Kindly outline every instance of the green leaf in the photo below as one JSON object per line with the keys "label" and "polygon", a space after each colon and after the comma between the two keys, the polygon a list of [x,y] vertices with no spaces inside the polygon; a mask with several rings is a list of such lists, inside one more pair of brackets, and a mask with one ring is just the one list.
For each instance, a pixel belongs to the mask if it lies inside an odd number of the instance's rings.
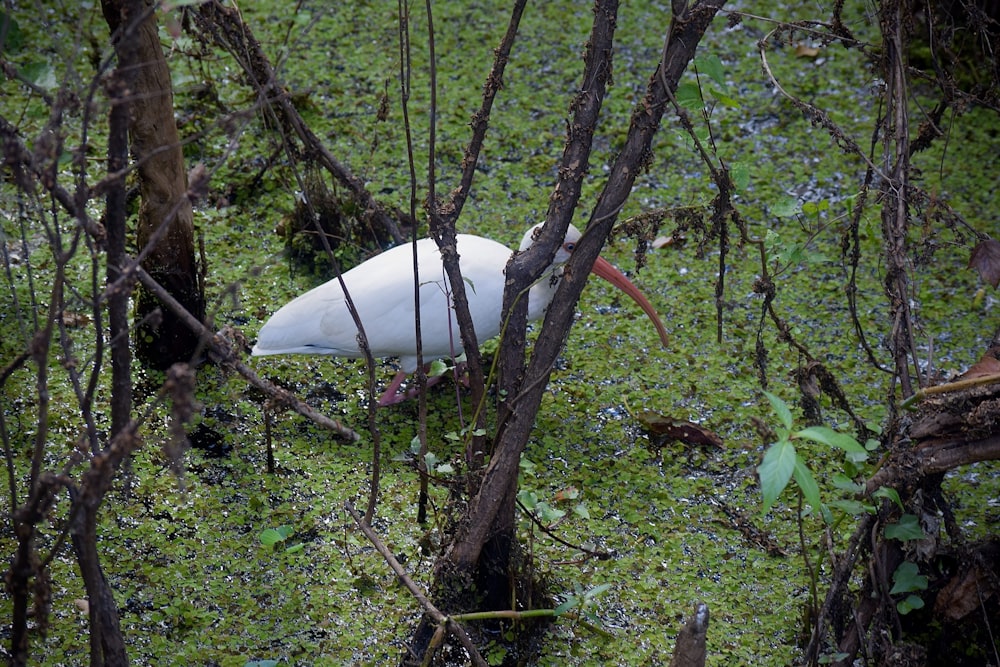
{"label": "green leaf", "polygon": [[911,594],[905,599],[897,603],[897,609],[903,616],[913,610],[923,608],[925,603],[920,597]]}
{"label": "green leaf", "polygon": [[265,546],[272,546],[286,539],[286,536],[281,534],[282,533],[273,528],[268,528],[261,532],[259,536],[260,542]]}
{"label": "green leaf", "polygon": [[700,109],[703,105],[703,101],[700,89],[696,83],[690,82],[684,82],[679,85],[675,93],[675,98],[679,106],[686,109]]}
{"label": "green leaf", "polygon": [[430,378],[435,377],[439,377],[445,374],[451,367],[441,359],[437,359],[430,364],[429,370],[426,376]]}
{"label": "green leaf", "polygon": [[792,475],[796,465],[796,455],[795,448],[789,440],[782,440],[770,446],[757,470],[760,478],[761,490],[763,498],[763,513],[767,512],[787,485]]}
{"label": "green leaf", "polygon": [[453,465],[449,463],[444,463],[439,465],[435,468],[435,472],[439,474],[443,475],[454,474],[455,470]]}
{"label": "green leaf", "polygon": [[741,106],[738,100],[714,88],[712,92],[713,97],[726,107],[733,109],[739,109]]}
{"label": "green leaf", "polygon": [[779,397],[769,392],[765,391],[763,392],[768,399],[779,420],[786,429],[791,430],[793,422],[791,411],[786,403]]}
{"label": "green leaf", "polygon": [[591,588],[584,593],[584,598],[589,601],[603,594],[612,587],[612,583],[604,583]]}
{"label": "green leaf", "polygon": [[54,70],[49,63],[40,61],[30,63],[21,68],[21,74],[29,81],[39,87],[48,91],[53,91],[58,88],[59,84],[56,78]]}
{"label": "green leaf", "polygon": [[822,515],[826,514],[825,510],[820,499],[819,488],[811,472],[801,457],[796,454],[794,463],[793,474],[794,478],[806,501],[816,512]]}
{"label": "green leaf", "polygon": [[294,553],[300,551],[305,547],[304,543],[297,543],[297,544],[290,546],[286,549],[286,553]]}
{"label": "green leaf", "polygon": [[579,503],[573,507],[573,512],[579,517],[583,519],[589,519],[591,518],[588,510],[585,504]]}
{"label": "green leaf", "polygon": [[897,568],[892,576],[894,584],[889,594],[895,594],[926,590],[928,586],[928,578],[920,573],[917,565],[909,561],[904,561]]}
{"label": "green leaf", "polygon": [[864,485],[854,481],[854,480],[843,473],[837,473],[833,474],[832,481],[835,488],[852,493],[859,493],[865,489]]}
{"label": "green leaf", "polygon": [[521,504],[530,511],[533,511],[536,507],[538,503],[538,495],[534,491],[523,489],[517,493],[517,497]]}
{"label": "green leaf", "polygon": [[535,476],[537,467],[535,463],[527,458],[522,456],[519,462],[519,466],[520,472],[528,476]]}
{"label": "green leaf", "polygon": [[5,40],[0,43],[1,51],[11,54],[15,53],[21,50],[24,42],[23,34],[16,20],[7,12],[0,12],[0,26],[4,26],[6,21],[6,31]]}
{"label": "green leaf", "polygon": [[734,187],[737,191],[744,190],[748,185],[750,181],[750,170],[748,164],[741,162],[730,162],[728,166],[730,177]]}
{"label": "green leaf", "polygon": [[777,217],[781,218],[794,216],[801,212],[801,205],[797,199],[790,197],[784,197],[769,208],[771,213]]}
{"label": "green leaf", "polygon": [[565,517],[565,512],[556,508],[544,501],[541,501],[537,503],[535,510],[543,524],[551,524]]}
{"label": "green leaf", "polygon": [[714,54],[706,54],[695,57],[693,63],[699,72],[707,75],[716,83],[724,88],[727,84],[724,77],[724,67],[720,58]]}
{"label": "green leaf", "polygon": [[917,517],[911,514],[903,514],[896,524],[887,525],[884,532],[887,538],[903,541],[922,539],[926,537],[918,521]]}
{"label": "green leaf", "polygon": [[850,500],[843,499],[839,500],[835,500],[830,503],[831,506],[842,511],[851,516],[860,516],[861,514],[874,512],[875,507],[856,500]]}
{"label": "green leaf", "polygon": [[797,437],[811,440],[832,447],[841,449],[855,457],[860,457],[864,461],[868,456],[868,451],[854,438],[848,434],[838,432],[828,427],[822,426],[816,426],[803,429],[794,434]]}
{"label": "green leaf", "polygon": [[557,606],[553,612],[554,616],[559,616],[578,605],[580,601],[576,596],[569,596],[566,601]]}
{"label": "green leaf", "polygon": [[873,492],[872,496],[875,498],[887,498],[896,504],[900,510],[904,510],[898,491],[890,487],[880,487]]}

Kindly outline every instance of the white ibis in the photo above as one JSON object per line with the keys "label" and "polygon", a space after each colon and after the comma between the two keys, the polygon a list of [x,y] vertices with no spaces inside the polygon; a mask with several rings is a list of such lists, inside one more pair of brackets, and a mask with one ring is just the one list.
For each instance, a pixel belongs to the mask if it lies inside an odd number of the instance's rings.
{"label": "white ibis", "polygon": [[[398,391],[404,379],[417,368],[413,294],[412,247],[408,243],[385,251],[341,275],[364,327],[372,357],[399,357],[401,369],[379,400],[381,406],[398,403],[407,397]],[[358,333],[339,281],[334,279],[307,292],[280,308],[262,327],[252,352],[254,356],[280,354],[325,354],[350,358],[363,357],[357,341]],[[457,235],[457,248],[471,316],[480,342],[500,334],[505,268],[512,254],[510,249],[496,241],[472,235]],[[422,355],[428,360],[458,356],[463,350],[439,249],[432,238],[417,241],[420,293]],[[550,267],[529,291],[529,320],[540,319],[554,296],[562,269],[582,234],[571,225]],[[629,295],[651,318],[664,345],[668,343],[665,329],[649,301],[624,275],[599,256],[591,270]],[[534,226],[524,236],[519,250],[530,248],[541,225]]]}

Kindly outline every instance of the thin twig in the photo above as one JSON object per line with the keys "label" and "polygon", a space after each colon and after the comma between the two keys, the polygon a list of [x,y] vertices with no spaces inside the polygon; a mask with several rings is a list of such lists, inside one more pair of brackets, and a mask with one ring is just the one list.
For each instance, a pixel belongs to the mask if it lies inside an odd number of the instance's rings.
{"label": "thin twig", "polygon": [[474,665],[478,667],[489,667],[488,663],[482,657],[462,626],[451,619],[437,608],[411,578],[403,567],[370,526],[361,516],[353,506],[350,501],[346,501],[344,507],[354,520],[362,532],[387,563],[402,583],[411,593],[418,602],[440,627],[447,627],[448,631],[459,640],[468,653]]}

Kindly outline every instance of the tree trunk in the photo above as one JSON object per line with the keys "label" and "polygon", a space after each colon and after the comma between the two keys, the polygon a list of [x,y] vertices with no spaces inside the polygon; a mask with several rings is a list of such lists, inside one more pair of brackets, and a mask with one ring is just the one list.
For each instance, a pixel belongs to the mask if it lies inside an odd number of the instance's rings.
{"label": "tree trunk", "polygon": [[[160,45],[154,10],[140,0],[102,0],[104,15],[112,31],[120,70],[128,83],[129,97],[131,152],[138,169],[141,198],[137,238],[144,269],[199,320],[203,320],[205,312],[204,296],[194,250],[193,210],[187,195],[187,181],[182,150],[174,118],[170,73]],[[138,291],[136,317],[140,323],[136,335],[136,356],[147,366],[164,370],[175,362],[190,361],[197,351],[198,337],[180,320],[141,286]]]}
{"label": "tree trunk", "polygon": [[[550,238],[537,241],[530,251],[516,255],[506,270],[505,314],[511,308],[510,318],[501,349],[501,387],[507,397],[499,412],[494,454],[453,540],[435,566],[435,588],[439,609],[456,614],[472,603],[484,609],[509,608],[511,579],[514,573],[517,480],[520,456],[530,435],[550,371],[569,330],[577,303],[591,268],[609,234],[619,211],[649,154],[653,137],[680,77],[695,52],[696,46],[725,0],[707,0],[687,9],[673,20],[668,56],[650,79],[646,95],[634,113],[627,139],[592,216],[592,223],[572,254],[559,290],[549,309],[527,370],[523,363],[527,300],[513,300],[548,264],[567,228],[579,198],[580,184],[586,173],[591,141],[611,64],[611,49],[617,11],[616,0],[598,1],[595,7],[595,22],[588,45],[584,78],[589,83],[574,102],[570,136],[547,217]],[[435,627],[426,617],[414,633],[411,649],[418,657],[426,650]]]}

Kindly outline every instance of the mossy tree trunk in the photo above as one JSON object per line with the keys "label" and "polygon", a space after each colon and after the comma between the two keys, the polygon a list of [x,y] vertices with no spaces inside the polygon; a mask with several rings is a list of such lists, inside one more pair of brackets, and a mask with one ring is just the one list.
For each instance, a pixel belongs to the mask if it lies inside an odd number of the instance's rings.
{"label": "mossy tree trunk", "polygon": [[[141,250],[143,268],[199,320],[204,320],[205,302],[195,254],[193,212],[189,198],[183,153],[173,113],[173,98],[170,74],[160,43],[154,9],[142,0],[103,0],[102,9],[112,33],[120,71],[124,73],[130,93],[128,97],[130,125],[131,154],[137,168],[141,198],[137,234],[137,247]],[[165,369],[175,362],[188,361],[197,353],[198,338],[183,321],[167,309],[148,291],[140,287],[136,299],[136,357],[151,368]]]}

